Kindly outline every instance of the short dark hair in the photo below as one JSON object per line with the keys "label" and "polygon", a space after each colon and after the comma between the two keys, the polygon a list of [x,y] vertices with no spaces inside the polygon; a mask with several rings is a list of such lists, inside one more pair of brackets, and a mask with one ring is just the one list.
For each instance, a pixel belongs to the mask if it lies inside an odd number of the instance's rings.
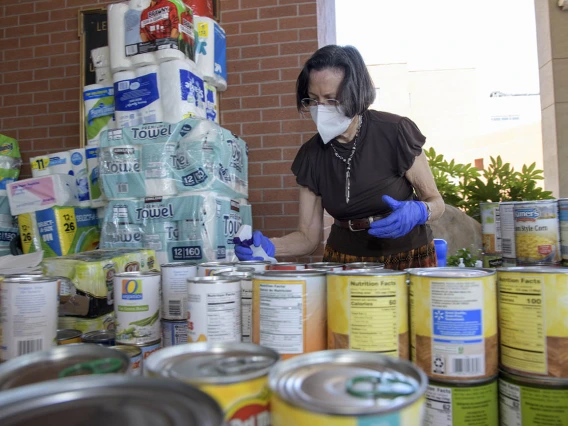
{"label": "short dark hair", "polygon": [[373,82],[362,57],[358,50],[352,46],[327,45],[317,50],[306,62],[298,77],[296,85],[297,105],[298,112],[302,110],[301,99],[309,97],[308,90],[310,74],[312,70],[320,71],[326,69],[339,69],[343,71],[344,75],[337,97],[344,109],[346,116],[352,118],[368,109],[375,99],[376,94]]}

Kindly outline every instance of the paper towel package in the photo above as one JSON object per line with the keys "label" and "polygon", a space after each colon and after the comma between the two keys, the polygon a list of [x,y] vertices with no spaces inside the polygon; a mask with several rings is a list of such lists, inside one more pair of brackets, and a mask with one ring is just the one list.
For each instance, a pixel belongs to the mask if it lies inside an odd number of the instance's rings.
{"label": "paper towel package", "polygon": [[81,148],[77,149],[73,149],[69,151],[72,169],[73,174],[76,180],[77,186],[77,194],[81,206],[90,206],[89,183],[85,148]]}
{"label": "paper towel package", "polygon": [[87,163],[88,184],[90,204],[91,208],[98,208],[103,207],[106,203],[106,198],[101,190],[99,159],[99,155],[100,147],[87,147],[85,150],[85,155]]}
{"label": "paper towel package", "polygon": [[17,140],[7,136],[0,134],[0,190],[5,190],[7,184],[15,181],[18,179],[22,162]]}
{"label": "paper towel package", "polygon": [[108,80],[101,83],[85,86],[83,90],[83,96],[85,116],[85,127],[87,143],[91,143],[98,140],[102,132],[108,129],[109,124],[112,120],[115,108],[114,101],[114,89]]}
{"label": "paper towel package", "polygon": [[195,19],[197,38],[195,60],[198,70],[202,75],[205,81],[213,85],[220,91],[226,90],[227,86],[226,53],[226,36],[224,30],[211,18],[196,16]]}
{"label": "paper towel package", "polygon": [[[156,65],[148,65],[135,69],[136,80],[141,86],[136,90],[131,83],[129,94],[138,100],[140,107],[138,111],[143,124],[163,121],[162,100],[161,96],[160,83],[158,76],[159,67]],[[140,92],[145,88],[148,89],[144,95],[140,96]],[[156,89],[150,92],[150,88]]]}
{"label": "paper towel package", "polygon": [[64,151],[56,153],[42,156],[31,157],[30,161],[33,177],[38,177],[56,174],[73,175],[70,155],[68,151]]}
{"label": "paper towel package", "polygon": [[248,196],[248,149],[245,142],[210,120],[186,119],[175,124],[157,123],[105,132],[101,138],[101,178],[103,191],[108,199],[138,198],[148,196],[170,195],[207,190],[219,192],[235,198]]}
{"label": "paper towel package", "polygon": [[173,60],[161,63],[159,67],[159,73],[160,91],[163,109],[163,121],[170,123],[176,123],[186,118],[196,117],[205,119],[206,113],[205,92],[203,79],[198,74],[193,63],[187,60]]}
{"label": "paper towel package", "polygon": [[131,0],[128,5],[128,9],[124,14],[124,22],[118,27],[124,32],[123,39],[124,43],[123,48],[127,57],[134,66],[143,66],[158,62],[179,58],[179,52],[186,57],[194,60],[194,47],[195,41],[193,11],[181,0],[159,0],[152,2],[145,0]]}
{"label": "paper towel package", "polygon": [[74,207],[54,207],[49,209],[19,215],[19,227],[23,253],[27,254],[42,250],[44,258],[67,255],[96,249],[99,244],[100,233],[95,209]]}
{"label": "paper towel package", "polygon": [[129,9],[128,3],[119,3],[117,4],[112,4],[107,7],[107,12],[108,38],[110,58],[110,65],[112,73],[115,73],[129,69],[132,67],[130,59],[126,57],[125,48],[125,16]]}
{"label": "paper towel package", "polygon": [[110,52],[108,46],[92,49],[90,53],[93,65],[96,69],[110,67]]}
{"label": "paper towel package", "polygon": [[74,177],[70,175],[65,175],[57,174],[35,178],[26,179],[8,184],[7,191],[12,215],[19,215],[25,213],[29,213],[50,208],[54,206],[78,206],[77,185]]}
{"label": "paper towel package", "polygon": [[153,197],[140,200],[111,200],[106,208],[105,225],[101,232],[101,248],[135,247],[140,243],[155,250],[158,258],[168,262],[189,261],[199,262],[232,259],[234,254],[233,238],[242,223],[242,219],[239,202],[215,192],[207,192],[182,196],[162,197]]}
{"label": "paper towel package", "polygon": [[61,303],[59,307],[59,315],[75,315],[90,318],[99,317],[113,311],[113,278],[116,273],[138,271],[146,271],[156,268],[155,253],[149,250],[130,251],[126,249],[120,250],[99,250],[60,257],[45,258],[42,263],[45,275],[56,276],[68,278],[72,284],[69,295],[61,295]]}

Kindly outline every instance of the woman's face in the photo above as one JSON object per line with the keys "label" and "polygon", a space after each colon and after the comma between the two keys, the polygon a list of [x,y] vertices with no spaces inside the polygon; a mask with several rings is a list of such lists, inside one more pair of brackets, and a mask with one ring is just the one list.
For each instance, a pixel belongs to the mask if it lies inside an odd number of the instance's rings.
{"label": "woman's face", "polygon": [[344,75],[343,70],[335,68],[330,68],[317,71],[313,69],[310,73],[308,89],[308,96],[311,98],[316,100],[321,103],[325,102],[328,99],[337,99],[339,88],[342,82]]}

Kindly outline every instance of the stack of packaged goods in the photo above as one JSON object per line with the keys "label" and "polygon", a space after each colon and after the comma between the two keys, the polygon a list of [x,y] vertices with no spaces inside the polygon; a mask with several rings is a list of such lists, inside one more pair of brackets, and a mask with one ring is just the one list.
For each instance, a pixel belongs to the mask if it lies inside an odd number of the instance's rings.
{"label": "stack of packaged goods", "polygon": [[20,235],[24,254],[32,253],[40,250],[44,250],[44,257],[62,256],[92,250],[98,248],[100,233],[96,211],[91,206],[85,148],[82,148],[31,158],[32,178],[8,184],[8,196],[12,214],[18,215]]}
{"label": "stack of packaged goods", "polygon": [[7,192],[7,185],[17,180],[19,176],[21,163],[22,163],[19,148],[18,142],[14,139],[4,135],[0,134],[0,256],[10,254],[10,242],[17,236],[18,232],[17,222],[10,209]]}
{"label": "stack of packaged goods", "polygon": [[100,168],[102,189],[109,201],[104,218],[101,237],[101,248],[148,248],[155,249],[159,263],[188,261],[197,262],[232,259],[234,255],[233,237],[244,222],[250,224],[252,217],[246,198],[248,194],[248,159],[246,143],[215,123],[198,119],[186,119],[176,124],[157,123],[111,131],[104,133],[101,142]]}

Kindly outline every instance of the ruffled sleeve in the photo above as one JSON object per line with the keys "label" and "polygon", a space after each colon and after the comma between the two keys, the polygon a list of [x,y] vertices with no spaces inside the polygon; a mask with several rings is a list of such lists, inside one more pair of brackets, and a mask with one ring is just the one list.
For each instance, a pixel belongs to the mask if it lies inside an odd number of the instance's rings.
{"label": "ruffled sleeve", "polygon": [[413,121],[407,118],[402,118],[398,126],[398,131],[397,160],[398,172],[399,176],[402,176],[410,169],[414,162],[416,157],[422,153],[422,147],[426,141],[426,137],[421,132]]}
{"label": "ruffled sleeve", "polygon": [[299,185],[307,187],[318,196],[321,195],[316,174],[317,167],[314,156],[310,154],[310,146],[312,141],[311,140],[302,145],[293,162],[291,169],[296,178],[296,180]]}

